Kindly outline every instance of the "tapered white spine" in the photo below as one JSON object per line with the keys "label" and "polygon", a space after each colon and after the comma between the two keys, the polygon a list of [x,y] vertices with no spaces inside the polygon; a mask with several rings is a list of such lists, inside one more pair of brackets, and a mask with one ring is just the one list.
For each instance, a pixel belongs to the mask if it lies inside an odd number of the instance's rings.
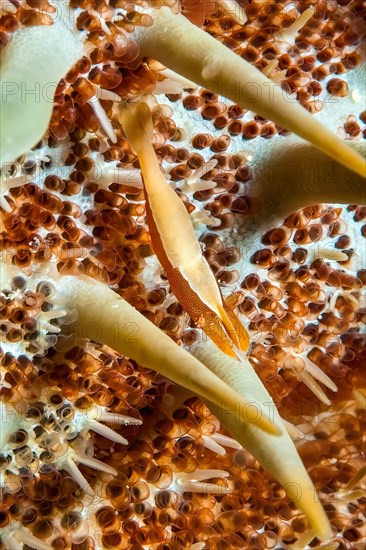
{"label": "tapered white spine", "polygon": [[[179,346],[135,309],[105,285],[87,277],[58,276],[57,287],[62,301],[66,308],[75,309],[78,314],[77,322],[67,326],[70,333],[102,343],[134,360],[146,368],[151,368],[193,392],[215,403],[219,407],[240,407],[240,422],[253,422],[247,409],[256,399],[256,395],[246,394],[245,398],[232,389],[200,362]],[[257,427],[277,436],[281,432],[263,410],[261,416],[254,419]]]}
{"label": "tapered white spine", "polygon": [[327,540],[332,536],[329,521],[319,500],[315,489],[306,470],[270,396],[252,367],[248,360],[239,363],[221,352],[210,342],[203,344],[197,344],[190,349],[191,353],[234,390],[243,396],[248,394],[256,396],[256,403],[252,404],[252,416],[261,415],[263,410],[268,414],[273,416],[275,423],[282,426],[282,434],[278,437],[273,437],[258,430],[255,424],[245,425],[238,421],[239,408],[233,410],[220,408],[213,404],[209,404],[210,409],[221,422],[244,448],[250,452],[260,463],[285,489],[288,495],[306,516],[316,536],[321,540]]}
{"label": "tapered white spine", "polygon": [[139,28],[134,35],[144,55],[152,57],[183,76],[237,103],[244,108],[251,110],[308,141],[326,154],[360,175],[366,178],[366,161],[362,157],[329,131],[293,99],[288,96],[279,86],[271,81],[258,70],[207,33],[192,24],[181,14],[175,15],[167,7],[150,11],[154,21],[150,28]]}
{"label": "tapered white spine", "polygon": [[20,156],[36,145],[46,131],[52,114],[54,94],[59,81],[79,59],[83,56],[84,50],[82,35],[72,31],[67,25],[67,10],[60,10],[56,12],[54,24],[50,26],[38,26],[22,29],[16,32],[9,43],[5,48],[1,58],[0,80],[1,88],[0,119],[0,164],[13,162]]}
{"label": "tapered white spine", "polygon": [[[344,166],[340,166],[335,160],[331,159],[311,145],[291,135],[281,140],[275,139],[267,142],[265,147],[256,157],[255,162],[251,165],[253,172],[253,186],[248,191],[250,196],[258,200],[261,205],[260,215],[262,219],[273,223],[277,223],[297,210],[313,204],[323,203],[340,204],[366,204],[366,182],[364,178]],[[366,146],[364,142],[349,141],[348,146],[366,158]]]}

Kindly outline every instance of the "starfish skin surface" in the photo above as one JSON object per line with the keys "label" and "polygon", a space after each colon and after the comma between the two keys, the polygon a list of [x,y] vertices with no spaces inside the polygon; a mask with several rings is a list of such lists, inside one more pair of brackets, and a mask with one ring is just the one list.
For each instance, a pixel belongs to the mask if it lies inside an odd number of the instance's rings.
{"label": "starfish skin surface", "polygon": [[[346,236],[347,228],[341,216],[341,207],[333,208],[321,203],[362,205],[365,201],[364,159],[365,149],[361,141],[353,140],[346,147],[341,140],[332,138],[332,125],[337,118],[326,105],[322,112],[323,126],[309,122],[316,119],[306,117],[306,132],[296,118],[297,106],[278,116],[269,102],[257,105],[259,114],[282,124],[319,146],[319,142],[325,143],[322,152],[295,137],[276,137],[266,141],[265,146],[257,145],[245,150],[240,142],[233,142],[230,153],[235,160],[244,159],[242,170],[248,165],[252,175],[245,187],[246,206],[236,213],[231,224],[225,229],[225,217],[219,218],[226,244],[232,245],[234,257],[242,258],[237,270],[243,280],[240,288],[231,282],[235,276],[229,271],[216,269],[216,277],[223,286],[225,299],[239,311],[244,325],[249,319],[248,329],[253,341],[248,358],[243,356],[241,362],[226,357],[209,342],[200,343],[199,331],[179,308],[172,295],[167,295],[163,272],[153,256],[147,231],[142,231],[144,210],[138,209],[139,200],[134,200],[141,191],[128,185],[129,181],[121,172],[124,168],[113,163],[113,156],[102,158],[109,145],[124,143],[124,134],[108,101],[119,102],[122,98],[114,91],[107,93],[102,84],[93,86],[86,104],[90,109],[82,111],[79,120],[84,117],[81,128],[90,138],[96,125],[101,124],[94,132],[99,141],[98,148],[79,155],[79,174],[86,173],[88,177],[82,183],[87,188],[89,179],[93,186],[77,204],[67,200],[62,210],[57,201],[65,200],[64,192],[47,193],[58,180],[78,183],[71,178],[69,153],[77,140],[75,130],[71,130],[70,138],[52,138],[31,149],[44,135],[51,116],[50,133],[45,136],[56,136],[56,112],[48,96],[42,95],[41,100],[18,101],[22,83],[39,83],[43,90],[51,81],[55,84],[66,76],[74,64],[90,55],[91,47],[86,36],[86,30],[76,32],[75,17],[65,17],[71,15],[65,2],[53,24],[20,29],[3,49],[1,77],[6,92],[2,96],[1,149],[4,178],[2,182],[2,247],[1,282],[4,325],[2,325],[4,350],[2,354],[1,377],[2,405],[5,420],[2,424],[1,440],[4,446],[2,480],[4,503],[8,503],[14,518],[8,528],[5,520],[1,540],[4,548],[12,548],[14,544],[26,544],[35,549],[54,548],[54,544],[72,548],[164,548],[167,543],[174,547],[215,548],[227,543],[235,548],[276,547],[304,548],[315,536],[320,540],[328,541],[329,548],[338,548],[342,535],[334,535],[334,524],[342,534],[343,525],[328,503],[326,493],[322,494],[329,520],[316,495],[316,488],[311,481],[287,432],[295,438],[303,437],[309,446],[316,448],[309,424],[318,403],[322,405],[317,420],[319,427],[327,416],[334,416],[334,423],[347,433],[353,445],[347,474],[343,489],[332,487],[335,502],[355,502],[363,498],[359,488],[363,475],[354,475],[354,469],[362,471],[357,441],[355,424],[347,431],[346,424],[351,422],[350,417],[358,419],[365,396],[359,386],[358,367],[363,352],[362,345],[357,339],[362,321],[358,303],[364,276],[362,251],[357,252],[357,222],[363,219],[362,207],[349,208],[346,218],[348,222],[353,211],[356,224],[348,238],[356,248],[350,249],[349,241],[343,248],[334,246],[336,236]],[[210,520],[211,532],[206,535],[197,532],[191,539],[179,534],[179,528],[170,539],[157,512],[143,519],[138,505],[139,496],[135,497],[134,520],[136,524],[134,536],[128,532],[128,526],[122,527],[124,519],[120,502],[117,507],[113,479],[121,481],[128,470],[122,469],[136,456],[139,462],[148,455],[147,449],[143,450],[142,442],[157,441],[156,435],[163,434],[175,444],[186,445],[189,438],[203,442],[202,457],[206,457],[204,473],[200,469],[199,450],[169,453],[167,445],[163,451],[154,450],[155,462],[163,469],[182,457],[191,464],[173,467],[173,482],[155,486],[146,471],[141,475],[141,486],[133,479],[127,486],[130,492],[148,490],[155,504],[159,502],[161,487],[170,489],[170,494],[201,493],[202,501],[210,494],[220,495],[215,505],[222,527],[215,523],[215,513]],[[197,58],[204,63],[204,72],[184,68],[185,58],[188,65],[192,50],[197,54],[199,42],[206,46],[205,33],[168,8],[149,10],[143,6],[132,14],[136,17],[144,13],[146,26],[136,26],[132,34],[141,49],[142,55],[156,59],[183,76],[180,89],[192,89],[193,82],[204,86],[208,93],[220,83],[220,91],[224,97],[223,87],[228,72],[216,69],[215,56],[206,60],[201,52]],[[249,530],[240,522],[235,529],[235,521],[245,522],[243,516],[232,517],[234,510],[259,510],[259,502],[252,507],[249,500],[237,508],[228,505],[225,512],[222,502],[235,488],[225,485],[227,470],[215,468],[215,454],[230,457],[225,445],[234,449],[237,454],[228,468],[236,468],[242,458],[241,445],[281,484],[296,507],[301,510],[308,521],[296,531],[292,525],[296,508],[289,507],[283,519],[271,531],[271,513],[263,536],[253,522]],[[61,470],[63,478],[73,484],[72,495],[82,502],[72,525],[70,512],[62,517],[53,510],[43,524],[40,518],[43,512],[35,511],[29,528],[24,526],[25,506],[31,502],[30,482],[37,483],[46,476]],[[44,228],[35,232],[37,214],[25,215],[32,238],[23,237],[19,214],[22,200],[28,201],[28,191],[37,196],[37,187],[44,190],[43,199],[39,197],[33,203],[55,214],[63,235],[73,230],[76,236],[67,242],[78,243],[78,230],[84,239],[79,251],[74,243],[63,251],[50,247],[46,256],[33,257],[31,263],[22,264],[21,259],[28,247],[36,249],[53,223],[44,219]],[[177,184],[178,194],[186,206],[206,254],[214,258],[224,251],[214,232],[206,236],[206,226],[215,228],[213,221],[216,205],[205,211],[198,207],[197,195],[191,200],[195,188],[203,195],[213,189],[204,171],[198,169],[196,179],[170,177],[175,181],[184,181]],[[120,223],[132,223],[133,215],[141,226],[138,259],[146,264],[144,269],[137,269],[133,278],[127,271],[126,280],[121,283],[126,272],[109,279],[105,273],[113,273],[114,268],[104,269],[108,264],[108,249],[104,256],[98,241],[112,243],[112,248],[120,250],[128,244],[129,239],[119,237],[114,230]],[[324,304],[322,325],[333,327],[333,336],[322,335],[331,340],[323,347],[332,349],[331,360],[324,371],[308,356],[310,331],[304,339],[301,335],[301,322],[295,322],[296,314],[307,308],[309,300],[313,304]],[[157,309],[144,307],[133,292],[139,286],[146,285],[150,292],[162,291],[165,296],[161,310],[175,311],[168,324],[157,327]],[[154,397],[138,400],[132,387],[128,391],[129,377],[122,376],[124,361],[133,360],[143,368],[141,377],[146,379]],[[298,383],[302,384],[299,395],[302,404],[307,395],[301,388],[307,386],[313,396],[298,422],[294,422],[293,401],[280,391],[278,384],[284,374],[285,383],[294,395]],[[283,278],[282,272],[293,253],[304,258],[299,264],[305,266],[301,275],[306,283],[306,291],[311,298],[301,298],[305,288],[292,277]],[[158,81],[145,86],[145,93],[120,94],[124,100],[143,101],[148,104],[154,116],[161,96],[153,94]],[[186,54],[181,64],[175,59],[171,49],[172,40],[167,35],[179,36],[178,30],[187,38],[187,32],[192,33],[189,45],[182,39],[179,45]],[[90,220],[96,220],[102,213],[102,219],[97,227],[106,229],[93,232],[94,242],[91,256],[98,260],[81,263],[89,253],[87,242]],[[172,102],[172,108],[166,105],[162,115],[169,119],[170,108],[179,127],[185,128],[184,108]],[[119,194],[132,199],[127,219],[113,218],[113,212],[118,211]],[[91,385],[97,384],[99,390],[84,391],[81,386],[83,378],[90,377],[94,372],[101,376],[102,386],[88,380]],[[333,408],[327,413],[333,394],[329,400],[329,389],[333,392],[341,387],[333,381],[343,376],[348,380],[335,399]],[[98,188],[106,192],[95,202],[106,205],[99,211],[92,211],[90,198]],[[133,149],[126,148],[125,164],[138,170]],[[123,435],[103,424],[103,418],[105,423],[118,423],[132,428],[123,429]],[[285,291],[289,297],[285,307],[292,313],[283,313],[282,298],[274,299],[275,295]],[[28,161],[41,170],[26,175],[21,167]],[[25,8],[11,3],[2,6],[7,15]],[[107,374],[113,371],[112,400],[106,398],[108,386]],[[358,86],[365,79],[362,65],[353,72]],[[184,425],[183,408],[190,416],[194,410],[196,429],[189,422]],[[314,130],[323,128],[328,113],[330,130],[324,130],[323,138],[315,136]],[[235,439],[222,435],[209,410]],[[180,385],[182,389],[175,388],[161,378],[153,379],[155,371]],[[88,496],[94,499],[92,506],[95,519],[90,519],[86,513]],[[211,434],[206,434],[202,425],[197,428],[197,420],[204,422],[205,417],[209,419]],[[58,365],[68,371],[64,384],[56,375]],[[317,320],[317,308],[313,305],[306,328]],[[186,125],[188,133],[200,119],[192,112],[192,119]],[[354,374],[339,360],[348,354],[350,366],[355,365]],[[259,281],[266,271],[271,273],[270,281],[277,281],[277,285]],[[271,318],[258,314],[254,300],[258,300],[260,310],[272,312]],[[79,221],[71,227],[65,218],[68,212],[74,212],[73,218]],[[155,406],[163,418],[157,416],[156,423],[148,418]],[[158,125],[159,120],[156,116],[153,140],[162,135]],[[241,9],[234,21],[239,26],[245,25]],[[202,397],[209,407],[205,411],[193,395]],[[91,403],[97,394],[98,409],[98,413],[92,413]],[[286,246],[295,230],[294,242],[295,252]],[[114,442],[114,452],[109,454],[104,441]],[[323,297],[325,284],[334,290],[332,295]],[[105,3],[106,21],[110,23],[114,20]],[[19,474],[25,476],[20,486],[12,479]],[[289,177],[288,167],[296,167],[296,178]],[[358,516],[358,505],[352,503],[350,513]],[[264,386],[271,390],[271,379],[274,383],[273,401]],[[43,406],[45,417],[43,424],[37,416]],[[353,110],[350,102],[342,107],[347,114]],[[109,190],[107,185],[122,185],[117,192]],[[28,448],[22,439],[28,428],[29,432]],[[90,469],[100,470],[100,476],[90,477]],[[358,541],[360,524],[356,521],[356,533],[351,534]],[[13,66],[21,65],[25,69],[15,75]],[[220,188],[220,173],[214,173],[216,186]],[[133,363],[124,367],[126,371],[140,368]],[[89,358],[78,364],[80,353],[85,353]],[[174,329],[173,317],[180,320],[177,333]],[[87,419],[79,420],[79,411],[86,411]],[[83,83],[69,77],[69,86]],[[221,135],[217,127],[212,131],[218,141]],[[225,158],[219,155],[221,144],[217,152],[222,169]],[[273,363],[280,369],[280,375],[274,376]],[[24,339],[24,348],[21,339],[26,333],[32,334],[33,338]],[[260,413],[253,418],[250,413],[253,406]],[[291,421],[284,423],[276,410],[276,404],[282,416]],[[112,362],[112,370],[107,367],[94,365]],[[161,404],[155,392],[160,383]],[[333,351],[336,345],[343,346],[338,355]],[[330,159],[326,154],[336,157],[344,166]],[[117,406],[117,401],[122,395],[119,388],[123,388],[123,401]],[[92,430],[100,435],[100,439],[89,436]],[[16,495],[21,496],[22,505],[16,505]],[[328,266],[342,263],[343,270]],[[131,453],[125,449],[126,442],[131,442]],[[54,4],[45,2],[45,7],[51,11]],[[93,110],[95,114],[93,119],[90,104],[95,96]],[[33,330],[28,329],[32,319],[36,320]],[[72,121],[71,107],[70,114],[61,120]],[[16,463],[7,462],[12,452]],[[311,267],[306,274],[306,256]],[[218,9],[226,13],[228,3]],[[123,32],[127,32],[129,23],[125,21]],[[69,197],[76,196],[69,185]],[[101,30],[108,36],[109,30],[102,26]],[[12,240],[21,244],[18,248],[11,244]],[[322,490],[323,486],[319,480],[315,485]],[[42,466],[37,474],[37,459]],[[346,129],[354,122],[347,119]],[[175,423],[181,421],[181,433]],[[323,450],[323,460],[327,460],[327,452]],[[305,463],[310,462],[304,449]],[[212,162],[204,155],[202,162]],[[21,311],[24,306],[29,313],[25,315]],[[333,432],[325,429],[331,440]],[[284,503],[287,498],[284,493],[280,498]],[[55,412],[73,409],[77,412]],[[214,483],[201,483],[216,478]],[[86,143],[84,135],[78,143]],[[182,140],[185,144],[190,142],[189,137]],[[174,93],[167,93],[174,102]],[[115,11],[125,6],[113,6]],[[95,16],[96,11],[90,8],[91,15]],[[134,174],[134,184],[140,180]],[[100,394],[103,383],[106,392]],[[82,488],[84,497],[77,494]],[[336,311],[335,319],[331,318],[332,312]],[[153,146],[159,149],[159,140]],[[325,392],[318,382],[326,386]],[[174,507],[168,506],[171,515]],[[167,166],[162,163],[162,168],[167,171]],[[116,362],[120,364],[118,368],[113,367]],[[229,278],[224,282],[225,272]],[[134,401],[129,404],[129,395]],[[155,519],[159,527],[153,526]],[[182,92],[184,97],[190,92]],[[98,100],[98,92],[103,101]],[[183,343],[190,353],[184,350]],[[84,352],[75,351],[84,348]],[[179,82],[178,74],[174,77]]]}

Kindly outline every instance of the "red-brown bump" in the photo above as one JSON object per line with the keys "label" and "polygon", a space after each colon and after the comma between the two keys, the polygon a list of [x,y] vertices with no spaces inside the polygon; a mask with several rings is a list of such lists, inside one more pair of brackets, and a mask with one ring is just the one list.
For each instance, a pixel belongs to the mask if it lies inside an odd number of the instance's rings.
{"label": "red-brown bump", "polygon": [[269,249],[263,249],[258,251],[252,256],[250,260],[252,264],[253,263],[256,264],[263,268],[269,268],[273,265],[276,260],[276,258],[273,252]]}
{"label": "red-brown bump", "polygon": [[315,114],[319,112],[323,109],[323,102],[319,100],[314,100],[312,101],[304,102],[303,105],[311,114]]}
{"label": "red-brown bump", "polygon": [[243,129],[243,122],[239,120],[234,119],[227,125],[227,129],[230,134],[234,136],[240,135]]}
{"label": "red-brown bump", "polygon": [[174,166],[170,172],[170,176],[173,181],[179,181],[188,178],[191,174],[192,173],[189,167],[185,164],[182,164]]}
{"label": "red-brown bump", "polygon": [[201,96],[195,95],[189,95],[184,98],[183,103],[184,107],[188,110],[195,110],[203,106],[205,102],[205,101]]}
{"label": "red-brown bump", "polygon": [[188,150],[184,148],[180,148],[178,149],[177,150],[177,160],[178,162],[182,162],[188,159],[190,154]]}
{"label": "red-brown bump", "polygon": [[271,230],[265,234],[262,238],[262,242],[265,244],[270,244],[274,246],[279,247],[284,246],[289,240],[292,234],[291,229],[285,226],[275,229]]}
{"label": "red-brown bump", "polygon": [[244,123],[242,131],[243,133],[243,138],[249,139],[253,139],[261,134],[261,127],[262,125],[254,120]]}
{"label": "red-brown bump", "polygon": [[332,95],[339,97],[344,97],[348,95],[349,91],[348,85],[347,82],[341,79],[337,78],[333,78],[328,81],[327,86],[327,91]]}
{"label": "red-brown bump", "polygon": [[187,165],[193,170],[195,170],[203,166],[205,162],[204,158],[199,154],[197,153],[192,153],[187,161]]}
{"label": "red-brown bump", "polygon": [[353,115],[349,115],[345,124],[344,125],[345,131],[349,134],[351,138],[356,138],[360,137],[361,133],[361,129],[358,122],[356,117]]}
{"label": "red-brown bump", "polygon": [[227,108],[226,104],[222,103],[215,102],[207,102],[202,108],[201,113],[202,117],[207,120],[213,120],[220,115],[224,113],[227,109]]}
{"label": "red-brown bump", "polygon": [[217,94],[206,89],[201,89],[200,92],[201,97],[208,103],[217,102],[218,98],[218,94]]}
{"label": "red-brown bump", "polygon": [[226,127],[229,119],[227,114],[225,113],[217,116],[214,120],[214,124],[215,128],[220,129],[222,129]]}
{"label": "red-brown bump", "polygon": [[261,132],[261,136],[265,138],[266,139],[270,139],[270,138],[278,133],[278,130],[275,124],[271,122],[267,122],[262,125]]}
{"label": "red-brown bump", "polygon": [[198,134],[193,138],[192,143],[193,147],[197,149],[203,149],[211,146],[213,142],[214,138],[209,134]]}
{"label": "red-brown bump", "polygon": [[240,213],[243,214],[249,211],[250,207],[250,199],[243,195],[234,199],[232,203],[230,208],[232,212],[236,213]]}
{"label": "red-brown bump", "polygon": [[218,153],[220,153],[226,150],[229,146],[231,142],[231,139],[229,135],[223,135],[214,139],[214,140],[210,148],[213,152]]}
{"label": "red-brown bump", "polygon": [[240,57],[251,63],[255,62],[258,58],[260,53],[260,50],[256,47],[250,44],[249,44],[245,47],[244,47],[240,53]]}
{"label": "red-brown bump", "polygon": [[313,262],[312,267],[315,271],[319,279],[325,281],[328,279],[331,270],[329,266],[322,260],[318,259]]}

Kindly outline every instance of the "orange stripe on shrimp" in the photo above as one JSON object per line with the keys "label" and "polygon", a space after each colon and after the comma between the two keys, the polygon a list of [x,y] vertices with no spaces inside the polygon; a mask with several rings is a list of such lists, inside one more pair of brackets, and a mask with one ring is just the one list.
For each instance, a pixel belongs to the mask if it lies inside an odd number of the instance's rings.
{"label": "orange stripe on shrimp", "polygon": [[152,144],[153,126],[150,110],[144,102],[119,106],[122,125],[129,142],[137,153],[143,178],[146,201],[147,220],[154,250],[165,271],[172,290],[180,303],[193,320],[214,342],[222,351],[233,357],[240,357],[239,351],[245,351],[249,345],[249,336],[232,309],[225,304],[214,276],[206,260],[203,256],[188,213],[184,205],[175,192],[166,181],[162,173]]}

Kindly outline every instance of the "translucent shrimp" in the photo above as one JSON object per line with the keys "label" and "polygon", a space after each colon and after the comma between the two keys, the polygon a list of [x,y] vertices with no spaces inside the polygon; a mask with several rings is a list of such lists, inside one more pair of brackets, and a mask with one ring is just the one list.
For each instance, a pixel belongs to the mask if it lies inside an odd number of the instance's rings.
{"label": "translucent shrimp", "polygon": [[138,156],[144,184],[147,217],[153,248],[161,264],[165,270],[172,290],[180,303],[193,320],[213,341],[227,355],[240,358],[241,352],[246,351],[249,345],[249,336],[234,312],[224,301],[214,276],[206,260],[203,256],[188,213],[184,205],[175,192],[167,183],[162,172],[152,144],[153,125],[150,111],[147,105],[142,102],[119,106],[122,125],[128,139]]}

